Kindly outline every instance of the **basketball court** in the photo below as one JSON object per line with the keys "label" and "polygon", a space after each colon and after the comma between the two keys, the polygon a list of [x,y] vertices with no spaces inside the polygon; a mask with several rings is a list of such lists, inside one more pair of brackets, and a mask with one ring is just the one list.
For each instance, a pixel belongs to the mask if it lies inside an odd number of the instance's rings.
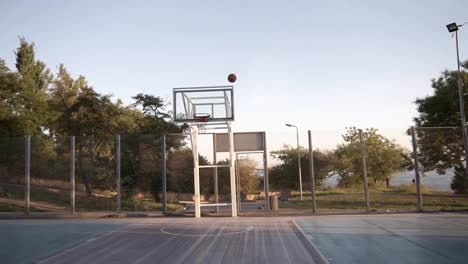
{"label": "basketball court", "polygon": [[[185,127],[184,136],[189,138],[193,163],[193,196],[183,203],[192,217],[120,218],[80,219],[46,219],[0,220],[0,259],[4,263],[282,263],[464,263],[468,258],[468,215],[452,213],[424,214],[389,214],[286,216],[252,217],[237,217],[239,212],[262,211],[261,216],[274,209],[269,202],[268,170],[265,132],[233,132],[231,124],[234,120],[234,86],[212,86],[179,88],[173,88],[173,119]],[[247,202],[241,200],[240,163],[245,155],[257,155],[262,162],[262,183],[254,187],[265,194]],[[209,180],[213,181],[214,200],[203,200],[200,185],[201,170],[212,170]],[[207,146],[198,140],[204,136],[210,136],[212,158],[211,162],[199,163],[200,149]],[[166,160],[166,137],[163,137],[162,154],[163,165],[162,190],[163,205],[167,203]],[[116,168],[116,202],[117,212],[121,213],[120,166]],[[208,212],[221,213],[226,217],[206,217]],[[315,213],[315,188],[312,184],[313,209]],[[27,209],[29,204],[29,191],[25,198]],[[311,162],[311,178],[314,183],[313,166]],[[75,205],[73,197],[70,205],[74,212]],[[74,187],[74,167],[72,167],[72,183]],[[29,187],[29,171],[25,176]],[[312,150],[311,141],[309,132],[309,150]],[[219,186],[225,192],[220,194]]]}
{"label": "basketball court", "polygon": [[222,218],[135,218],[111,219],[0,220],[0,257],[3,263],[328,263],[463,263],[468,256],[468,214],[402,214],[400,215],[375,215],[283,217]]}

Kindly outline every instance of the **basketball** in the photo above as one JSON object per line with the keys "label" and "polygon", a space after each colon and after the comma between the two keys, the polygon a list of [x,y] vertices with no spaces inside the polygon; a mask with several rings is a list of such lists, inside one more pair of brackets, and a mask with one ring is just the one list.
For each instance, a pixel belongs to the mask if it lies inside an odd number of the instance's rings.
{"label": "basketball", "polygon": [[232,83],[234,83],[235,82],[237,78],[235,74],[233,73],[232,73],[228,75],[228,81]]}

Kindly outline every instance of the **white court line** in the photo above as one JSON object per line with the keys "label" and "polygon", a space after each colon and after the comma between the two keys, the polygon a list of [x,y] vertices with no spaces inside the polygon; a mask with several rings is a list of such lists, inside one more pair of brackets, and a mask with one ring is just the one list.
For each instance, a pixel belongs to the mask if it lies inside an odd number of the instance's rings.
{"label": "white court line", "polygon": [[442,219],[438,218],[433,218],[442,222],[443,222],[457,226],[465,228],[468,228],[468,225],[465,225],[457,223]]}
{"label": "white court line", "polygon": [[297,229],[302,235],[308,241],[310,246],[315,250],[321,259],[324,263],[329,264],[330,262],[328,258],[326,257],[325,256],[315,244],[309,239],[307,239],[307,236],[304,230],[297,224],[295,220],[292,220],[292,222]]}
{"label": "white court line", "polygon": [[212,234],[214,235],[208,234],[197,235],[193,234],[184,234],[174,233],[164,230],[167,228],[165,227],[161,228],[160,231],[165,234],[170,235],[178,236],[195,237],[213,237],[230,235],[239,234],[245,233],[250,231],[254,228],[253,226],[249,226],[244,230],[234,232],[219,234]]}
{"label": "white court line", "polygon": [[36,262],[37,263],[42,263],[55,258],[71,251],[81,247],[95,241],[104,237],[112,234],[120,230],[121,229],[127,228],[127,226],[125,226],[123,227],[110,232],[97,237],[86,240],[85,242],[76,246],[65,250],[57,254],[50,257]]}

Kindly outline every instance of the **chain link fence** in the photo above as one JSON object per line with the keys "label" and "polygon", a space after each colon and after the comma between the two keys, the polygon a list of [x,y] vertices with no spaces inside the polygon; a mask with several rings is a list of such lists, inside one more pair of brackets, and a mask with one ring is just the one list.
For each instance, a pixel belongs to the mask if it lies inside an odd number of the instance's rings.
{"label": "chain link fence", "polygon": [[30,140],[30,201],[34,208],[48,212],[58,212],[67,213],[71,210],[70,179],[69,169],[70,161],[70,144],[67,137],[56,137],[34,136]]}
{"label": "chain link fence", "polygon": [[121,179],[122,211],[142,211],[146,212],[151,211],[163,211],[162,200],[162,164],[163,160],[162,153],[162,140],[160,136],[152,135],[126,135],[121,137],[120,151],[121,155]]}
{"label": "chain link fence", "polygon": [[25,211],[25,202],[24,204],[26,190],[25,189],[25,137],[16,137],[14,138],[0,138],[0,212],[18,212]]}
{"label": "chain link fence", "polygon": [[116,136],[104,136],[100,137],[94,136],[81,136],[75,138],[75,169],[75,188],[76,210],[81,212],[92,211],[115,211],[117,207],[116,190]]}
{"label": "chain link fence", "polygon": [[[415,128],[413,141],[412,129],[365,129],[349,128],[341,130],[311,130],[312,152],[310,148],[308,131],[298,131],[266,132],[268,153],[237,153],[235,163],[238,211],[247,213],[268,211],[270,205],[266,202],[270,196],[275,195],[279,198],[279,211],[292,213],[317,212],[357,212],[376,211],[380,212],[464,210],[468,210],[468,181],[466,176],[462,135],[459,128]],[[44,212],[59,213],[88,212],[129,212],[194,213],[194,173],[193,154],[189,135],[169,134],[164,137],[150,134],[142,135],[61,137],[57,136],[38,136],[0,139],[0,212]],[[213,139],[200,137],[199,147],[201,204],[203,213],[231,213],[231,191],[229,167],[212,167],[212,165],[229,165],[229,154],[213,152]],[[269,168],[264,170],[265,161]]]}

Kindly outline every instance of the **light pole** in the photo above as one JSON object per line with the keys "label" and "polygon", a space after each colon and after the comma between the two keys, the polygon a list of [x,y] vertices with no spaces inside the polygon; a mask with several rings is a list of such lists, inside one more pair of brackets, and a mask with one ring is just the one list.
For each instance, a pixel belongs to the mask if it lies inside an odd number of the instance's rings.
{"label": "light pole", "polygon": [[451,23],[446,26],[450,33],[455,33],[456,41],[457,66],[457,78],[459,98],[460,110],[461,125],[463,138],[464,142],[465,156],[465,172],[468,176],[468,137],[466,127],[466,120],[464,106],[464,99],[463,84],[461,76],[460,65],[459,55],[458,38],[458,29],[463,25],[458,25],[455,23]]}
{"label": "light pole", "polygon": [[290,124],[285,124],[286,126],[291,127],[295,127],[296,129],[297,143],[298,161],[298,173],[299,177],[300,193],[300,200],[304,199],[303,198],[302,187],[302,183],[301,166],[301,158],[300,151],[299,138],[298,127],[294,125]]}

